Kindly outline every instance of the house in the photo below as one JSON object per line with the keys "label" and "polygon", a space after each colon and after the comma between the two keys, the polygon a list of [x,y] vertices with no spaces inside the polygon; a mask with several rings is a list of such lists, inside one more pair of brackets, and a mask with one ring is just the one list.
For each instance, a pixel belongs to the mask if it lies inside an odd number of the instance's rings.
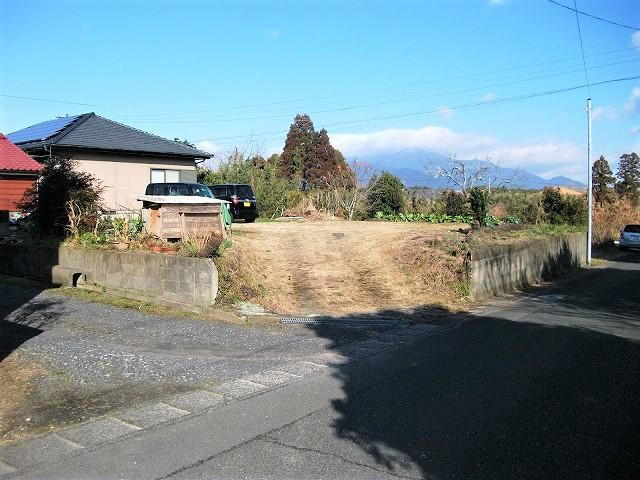
{"label": "house", "polygon": [[24,194],[37,180],[42,166],[8,139],[0,133],[0,222],[8,221],[10,212],[18,211],[18,205],[23,198]]}
{"label": "house", "polygon": [[211,154],[119,123],[92,113],[63,117],[37,124],[12,133],[7,136],[23,150],[38,160],[58,156],[74,159],[79,169],[93,175],[101,184],[104,189],[103,198],[104,207],[111,212],[118,212],[141,209],[136,197],[145,193],[146,184],[164,182],[196,182],[196,161],[211,158]]}

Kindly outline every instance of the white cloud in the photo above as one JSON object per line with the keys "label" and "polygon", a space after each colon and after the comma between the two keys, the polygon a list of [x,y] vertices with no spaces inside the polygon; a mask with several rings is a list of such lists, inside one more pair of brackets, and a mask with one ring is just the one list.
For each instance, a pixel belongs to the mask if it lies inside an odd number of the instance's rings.
{"label": "white cloud", "polygon": [[[437,126],[427,126],[422,128],[412,129],[386,129],[364,134],[331,134],[331,143],[347,156],[353,156],[395,152],[409,148],[416,148],[445,153],[456,153],[461,157],[468,153],[495,145],[496,141],[490,137],[478,135],[470,135],[458,133],[448,128]],[[466,147],[461,151],[462,146]]]}
{"label": "white cloud", "polygon": [[427,126],[422,128],[412,129],[388,129],[362,134],[335,134],[331,136],[332,144],[348,157],[364,157],[371,155],[388,153],[392,154],[405,149],[417,148],[446,155],[454,155],[461,159],[488,158],[495,163],[507,167],[521,167],[536,173],[542,173],[548,176],[565,175],[571,176],[579,180],[585,178],[582,166],[586,158],[584,149],[571,142],[544,141],[508,142],[483,134],[457,132],[445,127],[435,126]]}
{"label": "white cloud", "polygon": [[441,117],[446,118],[450,118],[454,116],[455,112],[451,108],[444,106],[438,108],[438,113]]}
{"label": "white cloud", "polygon": [[494,6],[501,6],[505,5],[508,1],[509,0],[489,0],[489,5]]}
{"label": "white cloud", "polygon": [[482,96],[482,100],[485,101],[491,101],[495,99],[496,97],[496,96],[493,92],[489,92]]}
{"label": "white cloud", "polygon": [[625,113],[631,115],[635,115],[640,113],[640,87],[634,87],[631,92],[629,98],[625,104],[624,109]]}
{"label": "white cloud", "polygon": [[592,110],[592,121],[605,120],[616,120],[619,116],[619,110],[613,106],[609,106],[605,105],[606,106],[598,106]]}
{"label": "white cloud", "polygon": [[640,126],[635,126],[631,128],[629,132],[631,135],[635,135],[640,134]]}
{"label": "white cloud", "polygon": [[214,154],[219,151],[222,150],[218,146],[211,142],[206,140],[196,143],[196,148],[203,151]]}
{"label": "white cloud", "polygon": [[640,31],[635,31],[631,36],[631,44],[635,47],[640,47]]}
{"label": "white cloud", "polygon": [[267,28],[265,31],[265,35],[270,38],[276,38],[281,36],[284,34],[279,29],[273,28]]}

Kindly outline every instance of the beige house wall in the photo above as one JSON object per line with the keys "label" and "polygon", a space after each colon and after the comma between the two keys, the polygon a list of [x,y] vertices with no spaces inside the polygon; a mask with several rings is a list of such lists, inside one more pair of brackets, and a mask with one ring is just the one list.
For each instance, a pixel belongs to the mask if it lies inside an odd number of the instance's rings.
{"label": "beige house wall", "polygon": [[195,173],[195,161],[191,159],[168,158],[149,156],[123,155],[104,153],[75,153],[71,156],[78,164],[78,168],[92,175],[101,182],[104,188],[103,201],[105,208],[115,211],[119,211],[128,209],[139,210],[143,202],[136,201],[136,197],[145,193],[145,188],[151,182],[151,169],[165,169],[189,171]]}

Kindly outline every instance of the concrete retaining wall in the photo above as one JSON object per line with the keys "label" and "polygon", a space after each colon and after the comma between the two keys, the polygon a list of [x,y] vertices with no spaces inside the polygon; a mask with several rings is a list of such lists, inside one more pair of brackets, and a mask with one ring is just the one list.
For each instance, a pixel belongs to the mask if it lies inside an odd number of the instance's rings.
{"label": "concrete retaining wall", "polygon": [[206,307],[214,304],[217,293],[218,274],[212,259],[181,257],[183,256],[132,252],[117,252],[65,247],[35,249],[12,246],[3,246],[0,250],[0,273],[32,278],[58,285],[96,286],[105,287],[126,297],[149,300],[173,306],[185,306]]}
{"label": "concrete retaining wall", "polygon": [[580,266],[586,264],[587,242],[586,233],[576,233],[549,237],[511,245],[485,247],[472,250],[471,255],[470,287],[472,296],[476,299],[482,299],[518,289],[563,274]]}

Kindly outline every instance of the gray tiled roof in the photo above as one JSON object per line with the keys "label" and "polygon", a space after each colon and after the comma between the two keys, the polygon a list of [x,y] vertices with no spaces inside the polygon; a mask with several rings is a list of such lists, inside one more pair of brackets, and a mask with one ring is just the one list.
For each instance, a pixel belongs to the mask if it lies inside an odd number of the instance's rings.
{"label": "gray tiled roof", "polygon": [[79,116],[78,120],[72,123],[52,137],[36,142],[20,145],[29,148],[44,145],[52,145],[104,150],[186,156],[196,158],[210,158],[211,154],[178,143],[119,123],[99,116],[94,113],[90,113]]}

